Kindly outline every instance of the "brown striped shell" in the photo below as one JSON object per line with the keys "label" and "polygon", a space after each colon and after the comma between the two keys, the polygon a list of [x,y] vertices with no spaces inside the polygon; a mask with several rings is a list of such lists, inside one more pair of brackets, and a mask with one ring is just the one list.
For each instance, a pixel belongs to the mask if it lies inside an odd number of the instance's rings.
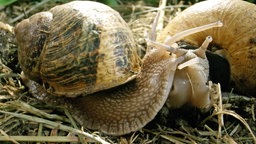
{"label": "brown striped shell", "polygon": [[19,46],[18,56],[20,65],[26,76],[35,81],[43,84],[49,93],[59,96],[75,97],[82,94],[88,94],[120,85],[132,80],[140,70],[140,59],[137,52],[132,34],[128,26],[118,13],[109,7],[100,3],[85,1],[77,1],[54,7],[48,11],[35,14],[29,18],[22,21],[15,27],[15,31],[17,42]]}
{"label": "brown striped shell", "polygon": [[184,30],[203,25],[214,22],[219,20],[223,22],[223,27],[211,29],[197,33],[188,36],[182,39],[194,45],[199,46],[204,41],[205,37],[209,35],[213,37],[213,45],[217,45],[217,46],[222,48],[222,52],[227,59],[230,64],[231,68],[231,78],[235,85],[236,89],[243,92],[248,94],[255,95],[256,93],[256,64],[255,66],[256,58],[256,5],[240,0],[209,0],[202,2],[198,3],[186,9],[173,19],[169,23],[162,33],[158,36],[158,41],[163,42],[168,35],[171,36]]}

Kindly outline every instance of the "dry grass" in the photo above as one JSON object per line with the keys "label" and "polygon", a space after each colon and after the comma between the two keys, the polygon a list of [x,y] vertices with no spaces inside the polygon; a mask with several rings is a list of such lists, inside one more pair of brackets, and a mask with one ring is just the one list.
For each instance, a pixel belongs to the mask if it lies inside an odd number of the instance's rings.
{"label": "dry grass", "polygon": [[[32,97],[22,83],[19,75],[20,71],[17,61],[17,48],[12,34],[6,30],[0,29],[0,109],[0,141],[9,141],[13,143],[84,143],[90,142],[113,143],[119,143],[123,144],[134,143],[184,143],[188,144],[197,143],[256,143],[255,133],[256,131],[255,116],[256,106],[256,99],[230,93],[224,93],[220,91],[219,85],[212,85],[212,91],[213,109],[206,113],[200,112],[193,114],[183,109],[169,111],[164,107],[155,120],[148,126],[136,132],[120,137],[109,136],[102,133],[81,128],[73,119],[67,110],[61,107],[48,105],[41,102]],[[154,18],[156,13],[156,8],[147,6],[143,3],[130,3],[126,6],[122,5],[116,9],[120,11],[132,29],[140,52],[142,56],[146,46],[145,38],[147,38]],[[38,3],[25,3],[14,4],[3,10],[0,14],[1,20],[13,25],[25,16],[51,7],[57,3],[49,2],[45,0]],[[169,6],[166,10],[165,14],[162,18],[162,24],[165,25],[170,17],[174,16],[178,12],[180,12],[184,5]],[[169,115],[171,113],[178,113],[179,117],[173,117]],[[169,126],[170,117],[175,126]],[[23,14],[23,10],[30,13]]]}

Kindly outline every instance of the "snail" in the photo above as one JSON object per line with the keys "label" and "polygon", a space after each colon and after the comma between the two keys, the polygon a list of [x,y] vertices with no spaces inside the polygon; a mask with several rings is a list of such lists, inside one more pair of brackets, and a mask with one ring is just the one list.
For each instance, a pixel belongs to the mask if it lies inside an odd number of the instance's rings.
{"label": "snail", "polygon": [[[23,71],[21,77],[32,95],[41,100],[51,103],[64,106],[70,110],[74,117],[82,126],[92,129],[96,129],[111,135],[123,135],[140,129],[153,119],[165,103],[168,97],[170,91],[173,86],[173,81],[177,68],[181,69],[195,65],[201,68],[200,61],[204,61],[207,69],[207,60],[205,57],[205,52],[211,38],[207,38],[201,47],[195,50],[184,50],[161,44],[155,41],[154,37],[149,39],[148,51],[141,61],[138,55],[133,37],[128,26],[117,12],[105,5],[96,2],[86,1],[74,1],[53,8],[46,12],[40,12],[22,21],[16,25],[14,29],[17,42],[19,47],[18,52],[19,63]],[[197,31],[203,30],[218,26],[218,23],[213,23],[191,31],[185,31],[177,36],[182,37]],[[208,89],[204,103],[196,106],[201,107],[210,106]],[[205,85],[207,75],[201,82]],[[196,75],[204,71],[204,66],[199,73],[195,72]],[[156,28],[153,26],[152,31]]]}
{"label": "snail", "polygon": [[185,30],[195,27],[213,22],[219,20],[223,22],[223,27],[211,29],[190,35],[183,38],[182,40],[194,46],[199,46],[203,42],[205,37],[209,35],[213,37],[213,41],[211,44],[216,47],[222,49],[215,52],[225,57],[228,61],[230,65],[231,75],[231,80],[234,85],[235,90],[250,95],[255,96],[256,92],[256,42],[256,8],[255,4],[240,0],[208,0],[206,1],[200,2],[186,9],[171,20],[162,32],[158,35],[157,41],[164,43],[165,39],[168,39],[168,37]]}

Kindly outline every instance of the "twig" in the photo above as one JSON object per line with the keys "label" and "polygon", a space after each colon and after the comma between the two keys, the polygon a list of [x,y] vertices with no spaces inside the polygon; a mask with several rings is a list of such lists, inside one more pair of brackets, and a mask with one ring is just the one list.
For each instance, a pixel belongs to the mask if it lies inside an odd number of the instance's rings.
{"label": "twig", "polygon": [[[63,136],[9,136],[9,138],[8,138],[4,136],[0,136],[0,141],[10,141],[10,139],[17,141],[28,142],[79,142],[79,139],[78,138],[74,136],[75,137]],[[18,144],[20,143],[15,143]]]}
{"label": "twig", "polygon": [[99,136],[87,133],[80,130],[78,130],[74,128],[64,125],[54,122],[44,119],[36,117],[26,115],[22,114],[20,114],[9,112],[4,111],[0,110],[1,113],[8,114],[19,118],[28,120],[33,121],[40,123],[41,123],[53,126],[54,127],[60,127],[58,128],[64,131],[71,132],[75,134],[79,134],[85,136],[85,137],[101,143],[104,144],[111,144],[99,137]]}
{"label": "twig", "polygon": [[164,9],[166,6],[167,0],[160,0],[159,5],[159,9],[160,13],[159,18],[156,29],[157,32],[163,29],[164,23],[164,22],[165,9]]}
{"label": "twig", "polygon": [[[37,136],[41,136],[43,128],[43,124],[41,122],[39,125],[38,132]],[[39,144],[41,143],[36,143]]]}
{"label": "twig", "polygon": [[37,116],[46,118],[51,119],[60,120],[65,122],[69,122],[69,120],[58,115],[53,114],[49,114],[43,111],[31,106],[32,105],[28,105],[27,103],[20,101],[11,101],[9,102],[11,107],[15,107],[16,109],[21,110],[27,112],[28,112]]}
{"label": "twig", "polygon": [[223,114],[230,115],[234,117],[239,120],[241,121],[239,122],[242,122],[249,131],[253,138],[255,144],[256,142],[256,138],[248,123],[245,121],[245,119],[233,111],[229,110],[225,110],[218,112],[212,115],[218,115],[222,114],[223,116]]}
{"label": "twig", "polygon": [[[139,15],[151,12],[156,11],[160,8],[157,7],[157,8],[152,7],[147,10],[142,11],[138,12],[135,12],[134,15]],[[190,6],[186,5],[178,5],[172,6],[174,5],[168,5],[170,6],[166,6],[164,9],[179,8],[186,8]],[[140,7],[135,7],[135,9],[138,8],[142,8]]]}
{"label": "twig", "polygon": [[[77,127],[76,123],[71,115],[66,108],[65,110],[64,108],[64,111],[67,117],[69,118],[70,122],[74,128],[78,129],[78,125]],[[80,135],[78,135],[79,138],[81,143],[84,144],[86,143],[82,136]]]}
{"label": "twig", "polygon": [[0,136],[0,142],[2,137],[4,139],[10,141],[11,141],[16,144],[19,144],[17,141],[8,135],[1,129],[0,128],[0,133],[5,136]]}
{"label": "twig", "polygon": [[[219,112],[223,111],[223,107],[221,106],[223,106],[222,101],[221,88],[219,83],[218,82],[217,89],[217,94],[219,99],[218,104],[218,111],[216,112],[221,111]],[[218,125],[219,123],[218,132],[218,138],[221,138],[221,130],[222,126],[224,126],[223,114],[219,114],[218,117]]]}
{"label": "twig", "polygon": [[255,107],[254,103],[251,108],[252,116],[253,121],[256,121],[255,114],[255,110],[254,112]]}
{"label": "twig", "polygon": [[12,24],[21,19],[26,15],[32,11],[36,9],[42,5],[48,2],[49,1],[51,0],[44,0],[42,1],[29,9],[29,10],[26,11],[22,14],[17,17],[13,18],[15,19],[10,20],[10,24],[11,22]]}

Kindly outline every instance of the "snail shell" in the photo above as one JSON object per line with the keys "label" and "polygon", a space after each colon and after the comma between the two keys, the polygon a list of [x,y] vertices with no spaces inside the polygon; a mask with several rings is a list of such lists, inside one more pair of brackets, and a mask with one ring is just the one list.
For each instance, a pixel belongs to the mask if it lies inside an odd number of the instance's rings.
{"label": "snail shell", "polygon": [[86,1],[77,1],[55,7],[46,12],[40,12],[21,22],[15,27],[15,31],[17,42],[19,46],[18,56],[20,65],[26,76],[35,81],[43,84],[48,92],[56,96],[60,96],[75,97],[82,94],[85,95],[120,85],[135,78],[140,69],[140,59],[137,52],[132,34],[128,26],[118,13],[109,7],[99,3]]}
{"label": "snail shell", "polygon": [[213,41],[212,44],[218,47],[222,48],[222,53],[227,59],[230,64],[231,74],[231,79],[235,84],[235,88],[240,91],[247,94],[256,95],[256,64],[255,66],[256,58],[256,5],[240,0],[208,0],[196,4],[188,8],[182,12],[168,23],[167,27],[163,31],[159,36],[158,39],[159,42],[164,42],[167,36],[171,36],[175,34],[184,30],[214,22],[219,20],[223,22],[223,27],[211,29],[197,33],[188,36],[183,39],[189,43],[198,46],[204,41],[205,37],[209,35],[213,37]]}

